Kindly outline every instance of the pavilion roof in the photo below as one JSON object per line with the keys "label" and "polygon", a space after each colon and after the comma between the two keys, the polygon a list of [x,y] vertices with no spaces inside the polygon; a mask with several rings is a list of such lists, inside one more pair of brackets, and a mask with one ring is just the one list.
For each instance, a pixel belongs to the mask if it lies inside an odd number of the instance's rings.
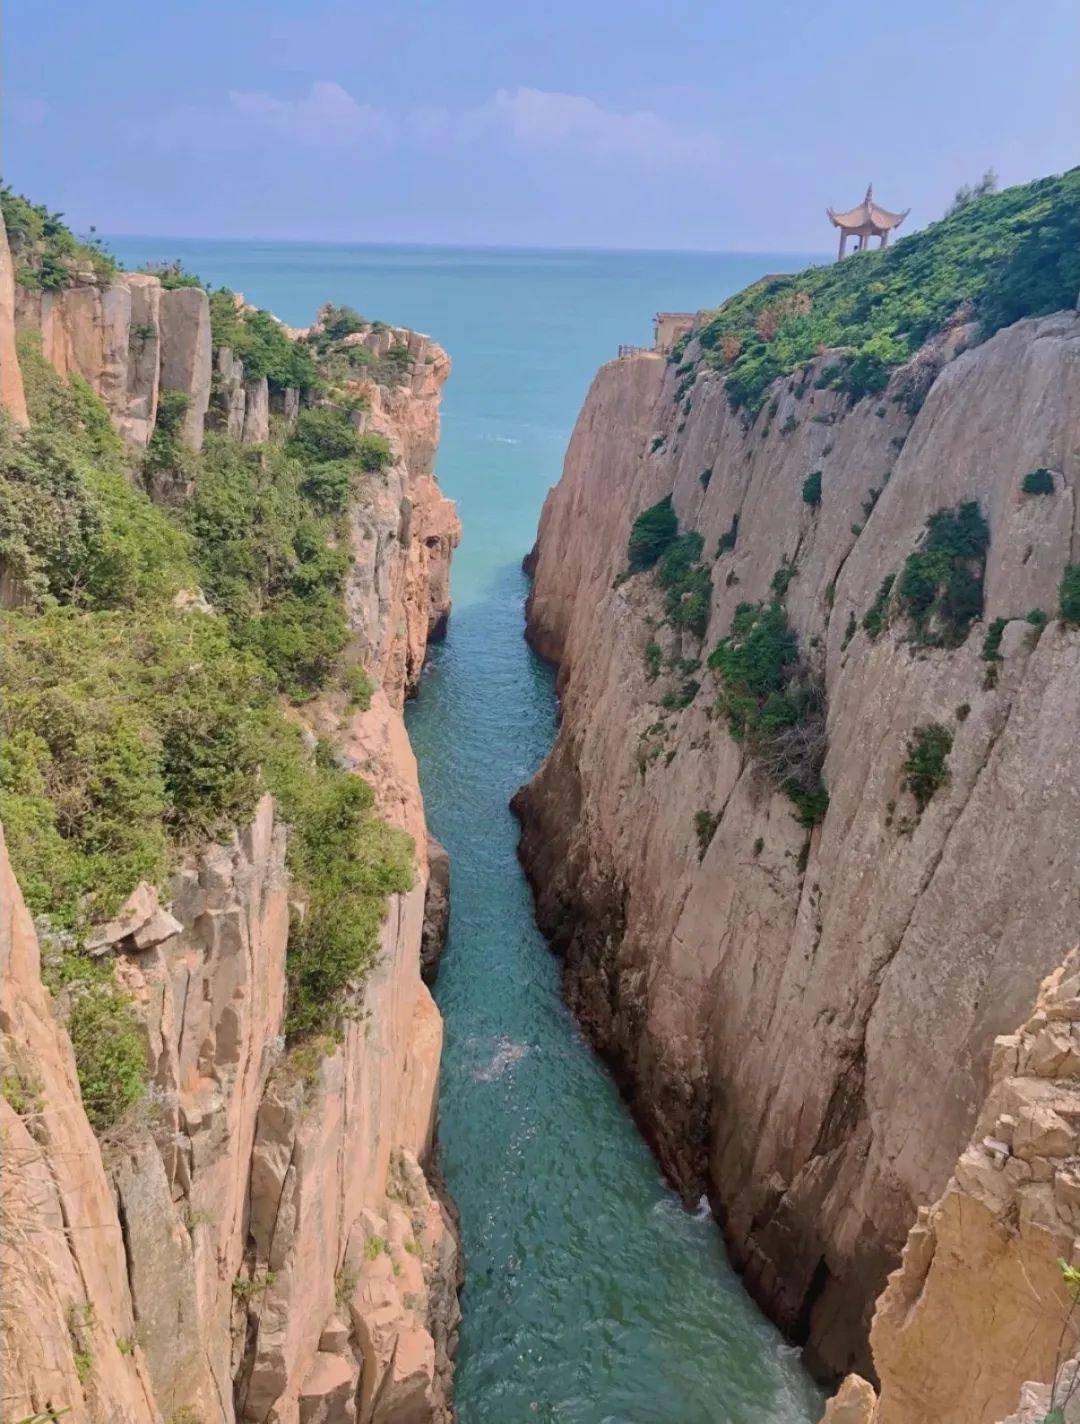
{"label": "pavilion roof", "polygon": [[850,210],[838,212],[830,208],[826,209],[827,215],[835,226],[857,232],[881,233],[898,227],[911,209],[898,213],[883,208],[873,200],[872,185],[870,185],[862,202]]}

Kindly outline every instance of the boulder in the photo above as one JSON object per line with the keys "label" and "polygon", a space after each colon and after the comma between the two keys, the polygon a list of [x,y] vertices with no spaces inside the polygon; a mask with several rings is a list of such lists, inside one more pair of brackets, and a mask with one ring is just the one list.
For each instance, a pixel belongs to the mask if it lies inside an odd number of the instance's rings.
{"label": "boulder", "polygon": [[156,888],[144,881],[139,883],[112,920],[94,928],[86,938],[86,948],[92,955],[102,955],[129,938],[138,950],[148,949],[181,932],[183,927],[180,922],[161,906]]}

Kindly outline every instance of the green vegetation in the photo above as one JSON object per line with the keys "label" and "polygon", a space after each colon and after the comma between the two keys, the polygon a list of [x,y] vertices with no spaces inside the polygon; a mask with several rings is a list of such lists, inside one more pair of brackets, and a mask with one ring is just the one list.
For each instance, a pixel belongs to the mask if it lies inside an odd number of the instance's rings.
{"label": "green vegetation", "polygon": [[722,684],[717,707],[725,715],[733,739],[744,743],[761,770],[794,801],[801,824],[811,826],[824,817],[828,799],[820,777],[826,748],[825,697],[819,681],[800,659],[796,637],[779,602],[767,604],[741,603],[736,610],[730,634],[719,642],[708,660]]}
{"label": "green vegetation", "polygon": [[700,561],[703,548],[703,539],[699,534],[691,532],[677,536],[662,557],[657,570],[657,582],[665,591],[665,610],[669,623],[676,629],[689,631],[699,638],[705,637],[711,604],[712,584],[708,571]]}
{"label": "green vegetation", "polygon": [[822,470],[815,470],[804,479],[802,486],[802,498],[803,502],[813,507],[821,505],[822,491]]}
{"label": "green vegetation", "polygon": [[881,583],[873,601],[863,617],[862,626],[871,639],[876,639],[887,625],[889,602],[896,576],[889,574]]}
{"label": "green vegetation", "polygon": [[1022,493],[1026,495],[1050,495],[1054,493],[1054,480],[1051,471],[1044,467],[1040,467],[1024,475],[1022,482]]}
{"label": "green vegetation", "polygon": [[941,509],[929,517],[920,547],[908,557],[898,583],[898,603],[913,623],[916,641],[928,646],[957,647],[964,641],[973,622],[981,615],[986,552],[989,546],[989,529],[976,502],[969,502],[952,509]]}
{"label": "green vegetation", "polygon": [[734,549],[737,541],[739,522],[739,514],[737,513],[732,516],[732,521],[728,529],[720,537],[717,548],[716,557],[718,558]]}
{"label": "green vegetation", "polygon": [[869,251],[794,275],[766,278],[726,301],[698,334],[708,363],[725,373],[729,402],[755,414],[764,403],[772,380],[805,367],[824,348],[843,348],[845,353],[823,381],[855,398],[884,388],[891,371],[963,307],[972,309],[984,337],[1022,317],[1073,307],[1080,284],[1080,250],[1074,238],[1080,226],[1080,167],[1063,174],[996,193],[976,195],[955,213],[881,252]]}
{"label": "green vegetation", "polygon": [[661,646],[655,640],[651,640],[645,645],[644,655],[646,666],[646,675],[649,682],[655,681],[661,671],[663,654]]}
{"label": "green vegetation", "polygon": [[95,236],[85,240],[77,239],[63,221],[63,214],[50,212],[42,205],[32,203],[5,185],[0,188],[0,209],[7,232],[17,283],[22,287],[35,290],[57,290],[69,285],[77,272],[91,272],[97,281],[107,282],[117,269],[117,264]]}
{"label": "green vegetation", "polygon": [[628,544],[628,561],[631,572],[637,572],[653,567],[676,539],[678,531],[678,521],[672,506],[671,497],[667,496],[638,515],[633,523]]}
{"label": "green vegetation", "polygon": [[99,1133],[114,1125],[143,1094],[148,1067],[141,1028],[129,995],[111,983],[86,983],[76,990],[68,1019],[68,1030],[74,1052],[84,1109],[92,1127]]}
{"label": "green vegetation", "polygon": [[919,814],[923,812],[937,790],[949,783],[950,777],[947,761],[954,739],[947,728],[936,722],[916,727],[908,739],[907,756],[902,766],[904,787],[914,795]]}
{"label": "green vegetation", "polygon": [[319,312],[319,328],[305,339],[332,389],[354,380],[369,378],[382,385],[395,385],[406,379],[412,362],[407,347],[399,342],[391,344],[385,353],[379,357],[369,346],[361,344],[344,345],[345,338],[370,329],[386,329],[382,323],[368,321],[349,306],[326,305]]}
{"label": "green vegetation", "polygon": [[254,380],[266,377],[271,388],[280,390],[291,387],[307,390],[319,384],[312,354],[303,342],[292,340],[281,323],[268,312],[239,306],[236,294],[225,287],[208,293],[213,348],[227,347],[243,362],[245,379]]}
{"label": "green vegetation", "polygon": [[998,617],[991,622],[985,634],[981,658],[988,662],[1000,661],[1000,646],[1003,634],[1009,620],[1004,617]]}
{"label": "green vegetation", "polygon": [[[246,821],[263,792],[272,791],[291,830],[288,861],[307,913],[291,927],[287,957],[289,1039],[332,1033],[352,1008],[356,989],[374,958],[386,896],[412,884],[412,842],[377,818],[369,785],[338,766],[326,746],[311,754],[282,701],[341,685],[354,704],[371,697],[364,670],[341,666],[346,634],[342,588],[347,562],[341,501],[326,490],[363,479],[363,450],[344,412],[302,426],[295,446],[251,449],[214,435],[200,456],[179,449],[174,432],[183,409],[169,410],[153,457],[163,469],[184,458],[194,493],[181,514],[169,514],[132,487],[104,409],[82,383],[62,384],[35,351],[23,356],[32,426],[25,434],[0,421],[0,561],[23,603],[0,617],[0,810],[11,858],[32,912],[48,921],[49,981],[70,994],[70,1027],[87,1111],[98,1128],[110,1126],[141,1093],[146,1064],[132,1006],[112,979],[110,961],[89,959],[79,948],[85,928],[114,912],[141,878],[161,886],[181,853]],[[176,592],[203,587],[214,601],[215,614],[173,606]]]}
{"label": "green vegetation", "polygon": [[1080,625],[1080,563],[1066,565],[1059,588],[1059,607],[1060,617],[1066,622],[1073,625]]}
{"label": "green vegetation", "polygon": [[698,861],[702,862],[721,819],[719,814],[713,814],[706,810],[699,810],[694,816],[694,825],[698,846]]}

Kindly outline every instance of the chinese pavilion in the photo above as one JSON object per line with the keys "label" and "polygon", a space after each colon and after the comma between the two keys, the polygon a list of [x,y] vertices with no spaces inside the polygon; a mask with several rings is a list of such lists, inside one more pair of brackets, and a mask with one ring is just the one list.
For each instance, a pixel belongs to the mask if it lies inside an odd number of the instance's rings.
{"label": "chinese pavilion", "polygon": [[850,211],[838,212],[828,207],[826,211],[830,220],[840,231],[838,260],[844,258],[848,236],[855,236],[857,241],[855,252],[868,247],[870,237],[879,236],[881,249],[887,245],[889,232],[900,225],[911,209],[898,213],[886,210],[874,201],[871,184],[862,202]]}

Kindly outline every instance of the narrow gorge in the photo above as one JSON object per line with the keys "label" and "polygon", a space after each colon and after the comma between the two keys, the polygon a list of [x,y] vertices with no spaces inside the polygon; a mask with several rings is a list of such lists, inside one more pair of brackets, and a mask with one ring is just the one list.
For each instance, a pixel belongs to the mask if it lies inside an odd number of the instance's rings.
{"label": "narrow gorge", "polygon": [[[0,204],[0,1413],[22,1424],[788,1424],[1071,1424],[1080,1406],[1080,768],[1080,169],[972,202],[890,248],[822,266],[768,255],[556,252],[188,240],[166,261],[133,237],[107,247],[5,187]],[[659,307],[653,346],[631,344]]]}

